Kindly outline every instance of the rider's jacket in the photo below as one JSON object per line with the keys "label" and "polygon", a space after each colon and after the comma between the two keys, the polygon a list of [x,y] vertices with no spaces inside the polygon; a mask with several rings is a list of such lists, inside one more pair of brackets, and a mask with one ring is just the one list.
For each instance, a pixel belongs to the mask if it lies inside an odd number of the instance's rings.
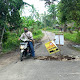
{"label": "rider's jacket", "polygon": [[27,39],[31,39],[32,41],[33,37],[33,36],[31,32],[29,30],[28,32],[24,33],[26,32],[22,33],[22,36],[21,34],[20,39],[24,39],[22,38]]}

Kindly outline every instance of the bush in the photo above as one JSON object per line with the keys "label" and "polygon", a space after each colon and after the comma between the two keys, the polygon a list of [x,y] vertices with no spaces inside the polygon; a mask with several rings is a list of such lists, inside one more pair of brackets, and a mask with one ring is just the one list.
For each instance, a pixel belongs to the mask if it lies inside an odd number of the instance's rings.
{"label": "bush", "polygon": [[73,34],[72,34],[68,32],[69,33],[64,33],[64,38],[71,41],[76,43],[80,43],[80,31],[79,33],[73,32]]}
{"label": "bush", "polygon": [[58,29],[54,29],[50,27],[47,27],[46,30],[49,31],[53,32],[57,31],[61,31]]}
{"label": "bush", "polygon": [[37,40],[41,39],[43,36],[43,34],[41,30],[35,30],[33,33],[33,38]]}
{"label": "bush", "polygon": [[38,35],[42,33],[42,31],[40,30],[34,30],[33,35]]}
{"label": "bush", "polygon": [[[15,47],[19,46],[19,44],[18,37],[16,33],[12,33],[8,31],[7,33],[6,31],[5,35],[7,35],[7,37],[3,39],[2,50],[3,52],[12,51],[10,50],[17,48]],[[6,39],[6,40],[5,41],[5,39]]]}
{"label": "bush", "polygon": [[[9,31],[4,34],[4,35],[2,47],[2,51],[5,53],[9,52],[15,49],[20,45],[20,41],[18,41],[19,36],[21,35],[19,31],[18,35],[17,33],[14,33]],[[43,35],[42,31],[40,30],[34,30],[33,34],[33,38],[37,40],[41,39]],[[25,30],[21,29],[21,33],[23,33],[23,31]]]}

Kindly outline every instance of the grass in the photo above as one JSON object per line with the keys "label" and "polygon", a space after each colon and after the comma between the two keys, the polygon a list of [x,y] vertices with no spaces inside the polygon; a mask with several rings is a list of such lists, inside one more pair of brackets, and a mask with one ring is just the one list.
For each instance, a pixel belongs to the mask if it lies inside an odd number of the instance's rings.
{"label": "grass", "polygon": [[40,40],[43,36],[44,35],[41,30],[35,30],[33,33],[33,38],[36,40]]}
{"label": "grass", "polygon": [[34,39],[36,40],[40,40],[44,35],[42,32],[41,34],[33,36]]}
{"label": "grass", "polygon": [[2,55],[4,53],[8,53],[15,50],[17,48],[18,48],[18,46],[16,47],[10,48],[2,49]]}
{"label": "grass", "polygon": [[[64,34],[64,37],[65,39],[75,43],[80,44],[80,31],[78,34],[77,31],[73,31],[73,34],[72,34],[68,32],[60,32],[59,30],[53,29],[51,30],[46,30],[54,33],[57,35],[58,34]],[[73,46],[73,49],[80,51],[80,49],[78,48],[74,48]]]}
{"label": "grass", "polygon": [[[76,43],[80,44],[80,40],[78,39],[77,41],[76,36],[77,38],[77,32],[75,31],[73,31],[73,34],[72,34],[68,32],[62,32],[58,29],[48,29],[45,31],[49,31],[55,33],[56,35],[59,34],[64,34],[64,37],[65,39],[70,41]],[[78,35],[78,37],[79,37],[79,36]]]}
{"label": "grass", "polygon": [[59,31],[59,29],[47,28],[45,28],[46,31],[55,32],[55,31]]}
{"label": "grass", "polygon": [[64,38],[71,41],[76,43],[76,39],[77,33],[74,33],[72,34],[68,32],[66,34],[64,31]]}
{"label": "grass", "polygon": [[73,30],[73,34],[72,34],[68,32],[65,33],[64,31],[64,35],[65,39],[72,41],[72,42],[80,44],[80,32],[74,31]]}
{"label": "grass", "polygon": [[[17,48],[19,48],[20,42],[19,40],[18,42],[19,35],[21,35],[20,32],[17,36],[16,33],[7,32],[4,37],[8,36],[6,37],[9,37],[7,39],[5,38],[6,41],[3,42],[2,47],[2,53],[8,53],[15,50]],[[41,30],[35,30],[33,33],[33,38],[36,40],[40,40],[43,36],[43,34]]]}
{"label": "grass", "polygon": [[49,28],[45,30],[51,32],[52,32],[56,34],[56,35],[58,34],[62,34],[64,33],[59,30],[60,29],[55,29]]}

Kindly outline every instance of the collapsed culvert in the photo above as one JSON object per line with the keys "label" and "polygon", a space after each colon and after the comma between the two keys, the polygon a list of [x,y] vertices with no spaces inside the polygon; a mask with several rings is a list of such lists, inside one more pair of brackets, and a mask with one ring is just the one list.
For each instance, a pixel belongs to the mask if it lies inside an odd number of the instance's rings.
{"label": "collapsed culvert", "polygon": [[[67,55],[66,56],[64,55],[56,55],[52,56],[39,56],[35,58],[38,60],[46,60],[53,61],[51,60],[62,61],[67,61],[72,60],[76,60],[76,57],[72,57]],[[79,61],[79,58],[78,59]]]}

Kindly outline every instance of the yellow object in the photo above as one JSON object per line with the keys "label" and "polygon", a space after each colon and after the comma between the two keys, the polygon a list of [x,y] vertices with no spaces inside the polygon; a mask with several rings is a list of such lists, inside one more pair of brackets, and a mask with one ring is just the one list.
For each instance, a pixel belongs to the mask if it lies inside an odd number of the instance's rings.
{"label": "yellow object", "polygon": [[60,51],[54,42],[55,41],[50,41],[46,43],[45,44],[45,45],[49,53],[52,54]]}

